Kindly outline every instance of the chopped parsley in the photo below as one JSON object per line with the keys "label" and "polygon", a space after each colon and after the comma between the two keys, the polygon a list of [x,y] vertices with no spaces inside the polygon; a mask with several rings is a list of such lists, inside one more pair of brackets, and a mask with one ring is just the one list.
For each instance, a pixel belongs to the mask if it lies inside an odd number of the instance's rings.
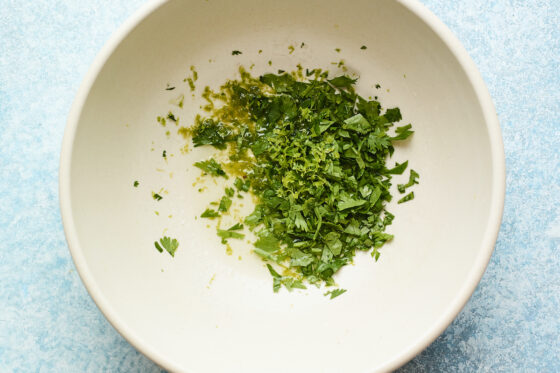
{"label": "chopped parsley", "polygon": [[192,133],[192,139],[195,147],[206,145],[212,145],[219,149],[226,149],[226,142],[233,140],[233,133],[231,128],[223,123],[209,118],[197,123],[197,124]]}
{"label": "chopped parsley", "polygon": [[227,243],[227,239],[231,238],[236,239],[242,239],[246,236],[244,234],[240,233],[230,230],[224,230],[218,229],[217,232],[218,236],[222,238],[222,243]]}
{"label": "chopped parsley", "polygon": [[248,192],[250,187],[250,180],[243,181],[242,179],[238,178],[235,179],[234,184],[235,188],[239,191]]}
{"label": "chopped parsley", "polygon": [[212,209],[206,209],[201,215],[202,218],[208,218],[212,219],[220,216],[220,214],[214,210]]}
{"label": "chopped parsley", "polygon": [[362,45],[360,49],[362,50],[366,50],[367,48],[367,46],[363,45]]}
{"label": "chopped parsley", "polygon": [[[399,192],[401,193],[405,193],[406,189],[414,185],[414,184],[418,184],[420,183],[416,180],[419,178],[419,174],[415,171],[411,169],[408,183],[404,184],[398,184],[397,187]],[[414,197],[410,198],[411,199]]]}
{"label": "chopped parsley", "polygon": [[[379,259],[381,247],[394,237],[384,231],[395,218],[385,207],[393,199],[390,191],[393,175],[402,175],[408,166],[408,161],[388,166],[388,159],[395,151],[395,144],[413,135],[410,124],[396,128],[394,137],[388,132],[402,117],[399,108],[384,108],[378,100],[366,100],[355,92],[356,79],[345,74],[329,78],[327,72],[320,69],[306,70],[298,66],[298,71],[288,73],[281,70],[276,74],[269,73],[256,78],[240,67],[241,79],[227,81],[216,94],[209,91],[205,97],[209,103],[206,118],[197,117],[193,126],[180,129],[180,133],[193,140],[194,146],[212,146],[230,158],[223,166],[212,158],[194,164],[208,175],[229,178],[225,171],[235,178],[233,185],[227,187],[220,201],[212,204],[218,208],[205,210],[200,217],[215,218],[230,210],[234,194],[249,193],[255,198],[255,209],[242,221],[226,230],[218,228],[217,233],[225,244],[229,238],[240,239],[246,237],[241,231],[246,227],[255,234],[254,252],[264,260],[273,280],[273,290],[277,291],[283,286],[289,290],[306,288],[305,284],[334,286],[333,276],[344,266],[352,263],[358,251],[370,252],[375,260]],[[336,289],[324,293],[332,299],[344,293],[346,289]],[[412,170],[409,183],[403,185],[404,190],[417,182],[418,174]],[[414,198],[412,191],[398,202],[405,202]]]}
{"label": "chopped parsley", "polygon": [[227,212],[229,209],[232,203],[232,200],[226,195],[221,198],[218,209],[219,212]]}
{"label": "chopped parsley", "polygon": [[134,187],[138,187],[139,186],[139,182],[138,181],[134,181],[133,185]]}
{"label": "chopped parsley", "polygon": [[229,228],[228,231],[242,230],[244,228],[243,224],[239,223],[236,223],[236,224]]}
{"label": "chopped parsley", "polygon": [[306,289],[306,287],[300,279],[295,278],[291,276],[281,276],[270,264],[266,264],[268,269],[273,278],[273,291],[278,292],[282,285],[290,291],[295,288],[302,289]]}
{"label": "chopped parsley", "polygon": [[157,118],[157,122],[161,124],[164,128],[166,125],[166,119],[164,117],[158,116]]}
{"label": "chopped parsley", "polygon": [[[410,130],[412,124],[408,124],[408,125],[400,127],[397,127],[395,131],[397,135],[391,138],[393,141],[400,140],[404,140],[414,133],[415,132]],[[399,119],[400,117],[400,112],[399,114]]]}
{"label": "chopped parsley", "polygon": [[154,243],[155,248],[161,253],[164,249],[173,257],[179,245],[179,242],[175,239],[169,238],[171,237],[164,236],[159,240],[159,244],[157,240]]}
{"label": "chopped parsley", "polygon": [[191,92],[195,90],[196,88],[194,83],[193,78],[189,78],[191,77],[187,78],[187,81]]}
{"label": "chopped parsley", "polygon": [[398,201],[399,204],[402,203],[409,201],[414,199],[414,192],[410,192],[410,193],[406,195]]}
{"label": "chopped parsley", "polygon": [[197,162],[193,165],[199,168],[207,174],[209,174],[213,176],[221,176],[227,178],[229,178],[228,177],[225,172],[222,168],[220,164],[212,158],[209,159],[209,160]]}
{"label": "chopped parsley", "polygon": [[329,291],[323,294],[326,296],[330,296],[330,299],[333,299],[341,295],[347,291],[346,289],[336,289]]}
{"label": "chopped parsley", "polygon": [[157,201],[159,201],[163,199],[163,198],[160,194],[153,192],[152,193],[152,198]]}
{"label": "chopped parsley", "polygon": [[233,50],[231,54],[234,55],[238,55],[242,54],[242,52],[238,50]]}
{"label": "chopped parsley", "polygon": [[177,122],[177,119],[174,114],[170,111],[167,116],[167,120],[168,119],[174,122]]}
{"label": "chopped parsley", "polygon": [[198,72],[196,70],[194,65],[192,65],[191,64],[190,69],[193,75],[193,80],[196,81],[198,80]]}
{"label": "chopped parsley", "polygon": [[387,173],[392,174],[397,174],[399,175],[403,173],[406,169],[408,165],[408,161],[406,161],[401,164],[400,164],[397,162],[393,168],[388,170],[387,169]]}

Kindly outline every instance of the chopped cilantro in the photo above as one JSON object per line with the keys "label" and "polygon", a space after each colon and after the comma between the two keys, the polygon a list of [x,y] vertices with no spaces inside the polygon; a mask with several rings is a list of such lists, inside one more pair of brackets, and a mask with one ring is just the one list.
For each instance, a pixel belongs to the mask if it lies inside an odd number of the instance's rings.
{"label": "chopped cilantro", "polygon": [[166,150],[163,150],[162,156],[163,158],[167,158],[167,155]]}
{"label": "chopped cilantro", "polygon": [[134,181],[133,185],[134,187],[138,187],[139,186],[139,182],[138,181]]}
{"label": "chopped cilantro", "polygon": [[367,48],[367,46],[363,45],[362,45],[360,49],[362,50],[366,50]]}
{"label": "chopped cilantro", "polygon": [[242,54],[242,52],[238,50],[233,50],[231,54],[234,55],[238,55]]}
{"label": "chopped cilantro", "polygon": [[163,197],[157,193],[153,192],[152,193],[152,198],[157,201],[159,201],[163,199]]}

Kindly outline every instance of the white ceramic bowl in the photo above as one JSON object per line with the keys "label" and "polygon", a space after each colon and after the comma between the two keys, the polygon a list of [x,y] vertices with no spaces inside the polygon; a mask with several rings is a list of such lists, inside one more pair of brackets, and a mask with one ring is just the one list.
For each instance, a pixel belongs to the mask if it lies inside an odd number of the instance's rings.
{"label": "white ceramic bowl", "polygon": [[[367,372],[391,370],[405,363],[434,340],[451,322],[471,296],[489,261],[499,229],[505,190],[504,154],[499,126],[490,97],[477,70],[461,45],[445,26],[416,0],[380,0],[186,1],[153,1],[139,11],[114,35],[96,59],[80,89],[70,114],[62,150],[60,176],[61,210],[69,247],[80,275],[91,296],[112,325],[139,350],[167,370],[190,372]],[[331,301],[318,290],[272,293],[270,276],[247,242],[238,243],[229,257],[206,221],[194,219],[217,194],[196,192],[191,183],[200,173],[191,164],[213,152],[200,148],[183,156],[179,151],[185,142],[173,133],[169,139],[155,118],[171,109],[187,125],[200,108],[183,81],[193,64],[199,73],[197,94],[204,85],[216,86],[235,75],[239,64],[254,65],[255,74],[278,69],[291,70],[299,62],[305,67],[337,68],[331,64],[343,58],[350,71],[360,76],[359,90],[364,96],[377,95],[385,107],[400,106],[405,123],[412,122],[416,131],[412,141],[398,147],[393,160],[407,160],[422,176],[413,202],[388,207],[397,216],[389,231],[395,235],[394,241],[383,248],[377,264],[367,255],[358,255],[355,265],[344,268],[335,280],[349,292]],[[155,250],[152,243],[165,232],[179,239],[180,246],[174,259]],[[163,187],[170,193],[156,203],[149,193]],[[185,92],[185,104],[182,111],[168,102]],[[160,157],[163,149],[174,156],[166,162]],[[166,92],[166,83],[179,87]],[[131,187],[135,179],[141,183],[138,188]],[[232,57],[231,50],[244,52]]]}

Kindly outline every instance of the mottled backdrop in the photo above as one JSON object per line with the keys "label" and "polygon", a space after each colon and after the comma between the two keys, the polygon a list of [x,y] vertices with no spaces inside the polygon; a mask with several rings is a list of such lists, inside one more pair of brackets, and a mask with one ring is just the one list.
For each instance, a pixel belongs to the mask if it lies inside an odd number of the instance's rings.
{"label": "mottled backdrop", "polygon": [[[59,153],[66,117],[81,80],[94,57],[113,31],[145,1],[141,0],[0,0],[0,372],[160,372],[159,368],[140,354],[115,332],[90,299],[75,270],[66,245],[59,213],[57,187]],[[426,5],[447,24],[463,43],[479,67],[493,97],[502,126],[507,164],[507,193],[504,218],[495,252],[487,271],[473,297],[455,321],[431,346],[403,368],[401,372],[560,372],[560,0],[422,0]]]}

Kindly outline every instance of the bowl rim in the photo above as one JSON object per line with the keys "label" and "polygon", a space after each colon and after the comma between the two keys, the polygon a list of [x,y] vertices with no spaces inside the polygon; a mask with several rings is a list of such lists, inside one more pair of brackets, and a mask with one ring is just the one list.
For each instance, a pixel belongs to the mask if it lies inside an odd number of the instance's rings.
{"label": "bowl rim", "polygon": [[[487,227],[481,245],[481,249],[463,285],[453,300],[442,314],[423,335],[410,343],[401,353],[379,366],[368,371],[392,371],[405,364],[427,347],[450,325],[469,300],[481,279],[491,258],[500,228],[504,205],[506,185],[505,156],[499,121],[491,97],[480,73],[466,50],[449,28],[418,0],[396,0],[423,21],[443,42],[459,63],[474,90],[483,113],[490,142],[493,171],[490,210]],[[59,174],[59,199],[63,226],[68,246],[77,271],[89,294],[106,319],[123,337],[139,351],[158,365],[168,370],[193,372],[155,351],[148,342],[143,339],[122,319],[118,315],[101,291],[89,269],[78,238],[72,212],[71,195],[71,160],[76,131],[83,107],[95,80],[107,61],[122,41],[146,18],[169,0],[154,0],[143,5],[115,31],[97,55],[82,81],[74,100],[69,113],[62,143]]]}

